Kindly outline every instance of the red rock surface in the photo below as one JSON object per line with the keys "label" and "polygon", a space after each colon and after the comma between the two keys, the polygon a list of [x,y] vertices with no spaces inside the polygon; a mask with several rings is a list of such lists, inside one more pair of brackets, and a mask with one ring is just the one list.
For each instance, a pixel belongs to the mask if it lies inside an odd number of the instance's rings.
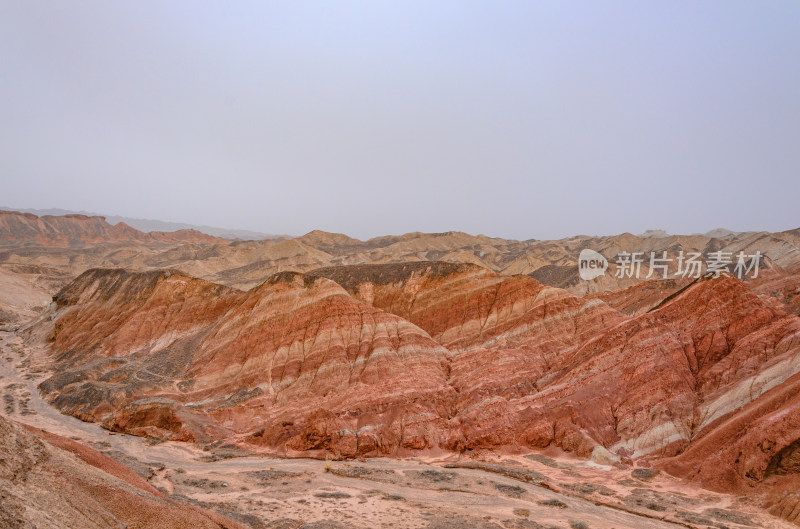
{"label": "red rock surface", "polygon": [[425,330],[437,341],[454,352],[477,347],[491,347],[512,348],[534,343],[537,350],[559,351],[582,343],[606,326],[614,325],[624,318],[603,303],[579,298],[563,290],[546,286],[525,275],[505,276],[475,265],[438,262],[416,262],[418,263],[361,265],[326,268],[311,271],[309,275],[329,278],[341,284],[358,299],[408,320]]}
{"label": "red rock surface", "polygon": [[758,397],[765,382],[755,383],[752,378],[765,374],[769,385],[792,373],[788,369],[800,350],[800,320],[765,304],[736,279],[723,277],[694,284],[656,310],[624,322],[561,357],[562,367],[555,372],[548,390],[532,398],[531,403],[544,402],[548,409],[573,414],[579,427],[611,451],[637,456],[669,456],[681,451],[719,417],[735,412]]}
{"label": "red rock surface", "polygon": [[126,467],[87,447],[52,434],[33,429],[27,430],[0,415],[0,526],[6,529],[20,529],[34,527],[41,529],[105,529],[111,527],[126,527],[144,529],[244,529],[240,525],[218,514],[197,507],[177,503],[166,498]]}
{"label": "red rock surface", "polygon": [[135,229],[122,222],[112,225],[106,222],[105,217],[74,214],[59,216],[45,215],[41,217],[28,213],[0,210],[0,245],[31,244],[59,247],[65,247],[78,245],[85,246],[108,243],[132,242],[151,243],[179,243],[184,242],[207,243],[219,243],[225,241],[194,230],[181,230],[173,232],[154,232],[146,233]]}
{"label": "red rock surface", "polygon": [[[55,296],[59,308],[29,332],[50,338],[54,364],[60,372],[41,385],[60,409],[118,430],[143,435],[201,442],[224,438],[294,455],[329,453],[344,457],[410,453],[417,450],[456,451],[555,447],[603,463],[640,459],[715,489],[736,490],[772,483],[790,483],[799,468],[797,391],[800,368],[800,320],[732,276],[671,284],[646,284],[606,297],[631,317],[592,297],[581,298],[523,276],[502,276],[473,265],[425,263],[355,266],[275,275],[247,293],[174,272],[89,271]],[[794,504],[778,497],[763,500],[787,518]]]}
{"label": "red rock surface", "polygon": [[682,278],[678,279],[644,280],[627,288],[605,292],[595,292],[584,297],[588,299],[599,299],[605,302],[611,307],[629,316],[637,316],[654,309],[667,299],[688,286],[694,280]]}
{"label": "red rock surface", "polygon": [[760,296],[765,300],[793,314],[800,315],[800,267],[794,267],[787,270],[774,265],[770,269],[760,274],[758,278],[748,283],[752,291]]}
{"label": "red rock surface", "polygon": [[[55,322],[34,332],[47,331],[60,372],[41,385],[59,409],[85,419],[104,422],[111,429],[172,439],[201,441],[233,434],[248,434],[254,443],[296,450],[312,450],[332,447],[341,453],[387,451],[402,447],[433,447],[437,435],[426,430],[449,412],[444,402],[453,391],[446,384],[448,352],[413,324],[356,300],[332,281],[290,273],[274,275],[266,284],[245,293],[173,272],[132,273],[120,270],[91,270],[55,296],[59,307]],[[326,421],[338,427],[334,430],[325,425]],[[415,414],[423,419],[405,420]]]}
{"label": "red rock surface", "polygon": [[[545,446],[552,443],[587,456],[598,444],[626,456],[677,455],[717,417],[738,410],[760,395],[751,388],[745,396],[738,387],[774,366],[790,363],[796,354],[800,320],[765,303],[734,278],[705,279],[665,298],[655,310],[629,319],[596,300],[581,299],[526,277],[505,277],[471,266],[417,264],[409,269],[391,269],[392,265],[348,270],[359,281],[337,278],[364,299],[409,318],[422,327],[354,299],[333,281],[293,273],[277,274],[261,286],[245,293],[172,272],[89,271],[55,297],[60,307],[50,335],[57,364],[66,369],[42,385],[62,410],[86,419],[104,421],[109,427],[139,434],[201,441],[229,434],[256,434],[257,442],[299,450],[329,448],[330,442],[307,440],[362,429],[373,432],[371,443],[393,449],[405,442],[397,438],[396,419],[406,413],[430,413],[419,439],[408,447],[460,449],[509,445]],[[436,345],[423,330],[448,347],[453,354]],[[762,384],[774,384],[785,369]]]}
{"label": "red rock surface", "polygon": [[[18,323],[40,313],[50,297],[70,279],[92,266],[127,266],[144,272],[90,271],[56,295],[57,306],[29,331],[31,339],[48,338],[54,375],[41,386],[55,405],[67,413],[136,435],[204,443],[222,438],[291,454],[354,456],[450,450],[457,452],[557,447],[602,462],[637,459],[712,488],[755,494],[778,515],[796,520],[799,507],[797,396],[800,232],[644,237],[624,234],[607,237],[574,237],[557,241],[513,241],[454,232],[380,237],[366,241],[318,231],[287,241],[222,241],[195,232],[143,233],[122,224],[111,226],[100,217],[52,217],[0,212],[1,279],[0,323]],[[759,278],[740,283],[734,279],[641,281],[613,278],[613,264],[605,277],[589,283],[577,280],[576,257],[583,247],[598,250],[610,259],[620,251],[761,251],[765,257]]]}
{"label": "red rock surface", "polygon": [[[636,286],[640,282],[632,278],[615,278],[615,256],[620,252],[642,252],[646,261],[651,252],[668,252],[672,260],[670,273],[676,272],[678,252],[761,252],[766,261],[788,270],[800,265],[800,238],[795,230],[776,233],[757,232],[727,233],[723,231],[711,235],[636,236],[628,233],[604,237],[577,236],[555,241],[536,240],[518,241],[457,232],[435,233],[410,233],[361,241],[344,235],[317,231],[290,240],[228,241],[189,231],[165,233],[143,233],[121,224],[112,226],[99,217],[76,215],[39,217],[12,212],[0,212],[0,262],[61,268],[74,277],[91,267],[125,267],[134,269],[175,268],[188,274],[243,289],[257,286],[274,273],[282,271],[308,272],[321,267],[360,264],[378,264],[435,260],[458,264],[471,263],[505,275],[527,274],[544,284],[565,289],[580,296],[595,293],[604,293]],[[608,258],[610,267],[605,276],[584,282],[578,277],[577,258],[582,249],[596,249]],[[641,270],[644,277],[648,271],[646,263]]]}

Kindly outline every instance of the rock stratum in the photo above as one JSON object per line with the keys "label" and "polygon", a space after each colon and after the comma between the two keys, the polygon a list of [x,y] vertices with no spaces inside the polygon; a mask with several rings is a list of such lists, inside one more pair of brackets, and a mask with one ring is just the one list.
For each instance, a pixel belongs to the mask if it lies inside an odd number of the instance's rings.
{"label": "rock stratum", "polygon": [[193,506],[178,503],[167,498],[143,479],[126,467],[88,447],[67,439],[32,428],[25,428],[0,415],[0,526],[6,529],[97,529],[122,528],[161,529],[165,528],[240,529],[244,527],[218,514]]}
{"label": "rock stratum", "polygon": [[[603,465],[655,467],[708,489],[752,496],[773,514],[798,523],[800,509],[800,411],[798,405],[800,358],[800,237],[797,230],[778,233],[717,231],[706,235],[577,237],[556,241],[513,241],[453,232],[380,237],[366,241],[320,231],[282,241],[231,241],[196,239],[193,234],[144,234],[92,217],[47,218],[8,213],[0,227],[0,318],[42,354],[38,366],[51,374],[38,387],[57,410],[116,432],[207,446],[227,444],[280,455],[343,458],[420,455],[469,457],[540,450],[570,454]],[[577,255],[587,247],[610,257],[623,252],[760,252],[765,256],[759,276],[741,281],[728,275],[690,279],[675,276],[672,264],[666,279],[614,278],[613,269],[593,282],[577,279]]]}
{"label": "rock stratum", "polygon": [[[529,275],[544,284],[565,289],[576,295],[602,294],[640,285],[636,278],[616,277],[615,257],[622,252],[642,252],[647,262],[652,251],[659,255],[666,251],[673,260],[669,265],[670,280],[677,271],[676,257],[680,251],[706,254],[717,251],[752,254],[758,250],[764,257],[764,267],[775,271],[773,281],[782,273],[795,278],[800,267],[800,229],[777,232],[734,232],[715,230],[705,235],[633,235],[629,233],[609,236],[576,236],[559,240],[511,240],[459,232],[419,233],[378,237],[363,241],[340,234],[314,231],[297,238],[247,241],[219,239],[191,230],[144,233],[121,223],[112,226],[101,217],[74,215],[38,217],[29,213],[0,211],[0,264],[53,267],[66,272],[73,278],[92,267],[122,267],[141,271],[172,268],[190,275],[246,290],[261,284],[272,274],[283,271],[310,272],[318,268],[367,264],[389,264],[431,261],[477,265],[503,275]],[[605,276],[587,282],[578,278],[577,257],[584,248],[599,251],[612,264]],[[793,279],[776,287],[778,297],[787,297],[795,313],[798,292]],[[646,262],[642,269],[642,277],[650,272]],[[770,297],[776,291],[764,289],[764,295]]]}
{"label": "rock stratum", "polygon": [[17,245],[35,245],[55,247],[84,246],[124,242],[155,243],[180,243],[184,242],[203,243],[221,242],[224,240],[194,230],[186,229],[173,232],[142,232],[133,228],[122,222],[112,225],[105,221],[105,217],[74,214],[59,216],[44,215],[40,217],[30,213],[0,210],[0,246]]}
{"label": "rock stratum", "polygon": [[735,277],[705,278],[659,290],[663,298],[651,308],[631,317],[595,297],[582,298],[524,276],[504,276],[474,265],[420,262],[403,265],[369,265],[321,269],[309,274],[281,272],[247,292],[171,271],[141,272],[98,268],[85,273],[55,295],[55,306],[26,331],[31,340],[48,340],[55,373],[39,387],[59,410],[117,431],[152,437],[208,443],[221,439],[283,454],[345,457],[556,448],[604,464],[645,461],[716,490],[746,491],[767,481],[790,482],[795,476],[800,414],[796,410],[800,362],[800,318],[763,299]]}
{"label": "rock stratum", "polygon": [[133,273],[121,270],[89,270],[57,295],[54,318],[33,328],[46,327],[59,373],[41,385],[58,409],[86,420],[102,422],[110,429],[173,439],[202,441],[237,436],[253,443],[289,450],[327,450],[348,454],[389,453],[401,448],[418,448],[438,444],[435,425],[451,412],[447,408],[454,390],[446,385],[449,352],[412,323],[352,298],[345,290],[332,281],[289,272],[275,275],[259,287],[243,292],[174,272]]}

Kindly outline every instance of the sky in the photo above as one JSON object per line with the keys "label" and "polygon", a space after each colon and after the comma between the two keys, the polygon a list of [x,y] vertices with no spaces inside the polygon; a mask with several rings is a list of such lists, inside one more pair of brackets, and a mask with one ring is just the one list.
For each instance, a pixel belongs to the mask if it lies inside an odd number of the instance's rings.
{"label": "sky", "polygon": [[529,2],[420,1],[58,2],[0,0],[0,204],[20,208],[59,208],[295,235],[318,229],[364,238],[386,234],[456,231],[519,239],[551,239],[580,234],[601,235],[657,229],[690,234],[717,228],[778,231],[800,226],[800,1]]}

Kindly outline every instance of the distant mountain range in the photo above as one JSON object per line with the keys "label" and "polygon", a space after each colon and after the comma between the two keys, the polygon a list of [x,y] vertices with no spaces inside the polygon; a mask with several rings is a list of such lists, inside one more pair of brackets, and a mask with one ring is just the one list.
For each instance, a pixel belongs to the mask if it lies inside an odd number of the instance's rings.
{"label": "distant mountain range", "polygon": [[[737,232],[724,228],[716,228],[704,233],[696,233],[692,234],[711,238],[716,238],[725,237],[731,235],[737,235],[743,232]],[[661,229],[651,229],[637,235],[638,237],[647,238],[664,238],[672,236],[669,233]]]}
{"label": "distant mountain range", "polygon": [[216,237],[235,240],[265,240],[269,239],[280,240],[291,238],[291,236],[270,234],[248,230],[222,228],[203,225],[202,226],[184,223],[170,222],[161,220],[133,218],[114,215],[107,215],[84,211],[67,210],[58,208],[40,209],[33,209],[13,208],[0,206],[0,210],[18,211],[25,213],[30,213],[40,216],[46,215],[61,216],[71,214],[80,214],[90,216],[103,216],[109,224],[115,225],[122,222],[138,230],[145,232],[172,232],[182,230],[195,230]]}

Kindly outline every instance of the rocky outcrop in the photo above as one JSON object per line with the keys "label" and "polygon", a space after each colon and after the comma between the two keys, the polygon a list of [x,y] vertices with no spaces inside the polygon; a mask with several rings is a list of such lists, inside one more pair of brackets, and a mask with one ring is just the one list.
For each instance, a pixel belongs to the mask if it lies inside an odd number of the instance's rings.
{"label": "rocky outcrop", "polygon": [[[578,296],[615,291],[638,285],[636,278],[616,278],[615,257],[622,252],[642,252],[645,262],[642,268],[642,278],[649,272],[646,262],[651,252],[667,252],[673,260],[669,268],[671,275],[677,271],[676,257],[680,251],[706,253],[716,251],[753,253],[759,250],[766,261],[788,270],[800,265],[800,238],[795,230],[776,233],[715,231],[705,235],[638,236],[627,233],[603,237],[576,236],[554,241],[540,240],[517,241],[458,232],[420,233],[378,237],[363,241],[343,235],[317,230],[290,240],[228,241],[188,230],[167,233],[138,231],[122,223],[111,226],[103,218],[79,215],[45,216],[0,211],[0,262],[60,267],[74,277],[91,267],[125,267],[147,270],[155,268],[176,268],[188,274],[243,289],[249,289],[260,284],[272,274],[283,271],[308,272],[318,268],[362,264],[388,264],[424,261],[442,261],[458,264],[473,264],[504,275],[529,275],[544,285],[565,289]],[[594,249],[609,259],[610,267],[606,274],[591,281],[583,281],[578,277],[577,258],[583,249]]]}
{"label": "rocky outcrop", "polygon": [[[448,351],[434,342],[424,331],[402,319],[356,300],[334,282],[293,273],[276,274],[260,286],[246,293],[173,272],[134,273],[122,270],[90,270],[54,297],[57,305],[52,317],[29,330],[50,340],[58,373],[40,385],[60,410],[87,420],[99,421],[116,430],[175,439],[203,440],[237,434],[249,435],[252,442],[297,450],[315,450],[352,432],[361,452],[371,442],[385,452],[409,445],[435,447],[439,424],[450,412],[447,402],[453,392],[446,384]],[[315,420],[330,411],[343,428],[326,432],[330,439],[321,445],[307,432],[317,429]],[[406,419],[413,414],[425,418],[417,423]]]}
{"label": "rocky outcrop", "polygon": [[[59,409],[113,430],[154,437],[203,443],[224,439],[291,455],[377,456],[443,451],[507,450],[556,447],[603,464],[640,460],[714,488],[732,490],[770,482],[793,483],[797,473],[797,385],[800,369],[800,319],[750,284],[728,276],[687,281],[648,282],[610,295],[599,294],[582,298],[524,276],[504,276],[471,264],[418,262],[330,267],[303,274],[283,271],[245,292],[173,271],[90,270],[60,291],[49,314],[26,332],[49,341],[55,374],[40,386]],[[775,512],[792,506],[775,499]]]}
{"label": "rocky outcrop", "polygon": [[308,275],[330,278],[340,284],[358,299],[408,320],[425,330],[437,341],[454,352],[481,347],[515,348],[533,344],[537,350],[556,352],[578,345],[604,328],[625,319],[600,301],[583,300],[563,290],[547,287],[527,275],[505,276],[475,265],[440,262],[416,262],[410,263],[334,267],[315,270]]}
{"label": "rocky outcrop", "polygon": [[35,318],[50,304],[52,293],[71,281],[72,277],[68,274],[56,268],[32,265],[7,264],[0,264],[0,327],[9,324],[18,324]]}
{"label": "rocky outcrop", "polygon": [[[109,428],[141,435],[204,442],[216,438],[243,436],[250,442],[289,451],[327,450],[340,455],[395,453],[399,449],[442,449],[458,451],[509,446],[545,447],[552,444],[589,458],[600,447],[619,457],[669,457],[684,453],[689,446],[793,376],[800,347],[800,320],[765,302],[735,278],[705,279],[644,298],[657,305],[631,319],[596,299],[579,298],[524,276],[502,276],[472,265],[417,263],[401,265],[371,265],[318,270],[311,275],[285,272],[246,293],[170,271],[139,273],[117,270],[91,270],[57,294],[54,314],[29,332],[47,335],[59,371],[40,386],[60,409],[84,419],[102,422]],[[320,276],[332,277],[361,299],[355,299],[341,285]],[[631,291],[635,303],[641,303],[641,291]]]}
{"label": "rocky outcrop", "polygon": [[584,297],[588,299],[600,299],[613,308],[629,316],[637,316],[653,310],[670,298],[689,286],[695,280],[691,279],[681,278],[677,279],[644,280],[624,289],[604,292],[595,292]]}
{"label": "rocky outcrop", "polygon": [[767,272],[762,274],[755,280],[748,283],[752,291],[762,297],[765,301],[796,315],[800,315],[800,266],[787,269],[774,265]]}
{"label": "rocky outcrop", "polygon": [[[365,241],[318,231],[290,241],[211,242],[175,234],[143,234],[123,225],[110,226],[98,217],[34,217],[0,213],[1,320],[11,322],[39,314],[50,296],[78,272],[98,262],[113,267],[123,264],[139,270],[92,269],[56,293],[54,306],[27,332],[31,340],[48,340],[53,375],[40,386],[58,409],[112,430],[150,437],[204,443],[221,439],[293,455],[375,456],[431,452],[559,448],[604,464],[637,460],[713,488],[742,491],[766,491],[763,500],[776,513],[790,519],[799,511],[800,497],[779,494],[799,486],[797,405],[800,238],[796,230],[779,233],[714,233],[710,235],[577,237],[556,241],[511,241],[455,232],[381,237]],[[577,279],[576,256],[586,247],[610,257],[624,251],[760,251],[766,255],[759,277],[742,282],[730,277],[641,281],[613,278],[614,267],[591,283]],[[26,299],[25,284],[37,285]]]}
{"label": "rocky outcrop", "polygon": [[177,503],[167,498],[128,468],[81,444],[32,428],[27,430],[0,415],[0,527],[11,529],[22,529],[32,527],[43,529],[98,529],[132,527],[144,529],[184,528],[221,529],[243,529],[240,525],[218,514],[197,507]]}
{"label": "rocky outcrop", "polygon": [[224,241],[215,237],[207,235],[195,230],[181,230],[173,232],[142,232],[131,227],[122,222],[112,225],[106,222],[105,217],[74,214],[59,216],[44,215],[40,217],[30,213],[0,210],[0,246],[15,245],[38,245],[58,247],[84,247],[98,244],[117,243],[218,243]]}

